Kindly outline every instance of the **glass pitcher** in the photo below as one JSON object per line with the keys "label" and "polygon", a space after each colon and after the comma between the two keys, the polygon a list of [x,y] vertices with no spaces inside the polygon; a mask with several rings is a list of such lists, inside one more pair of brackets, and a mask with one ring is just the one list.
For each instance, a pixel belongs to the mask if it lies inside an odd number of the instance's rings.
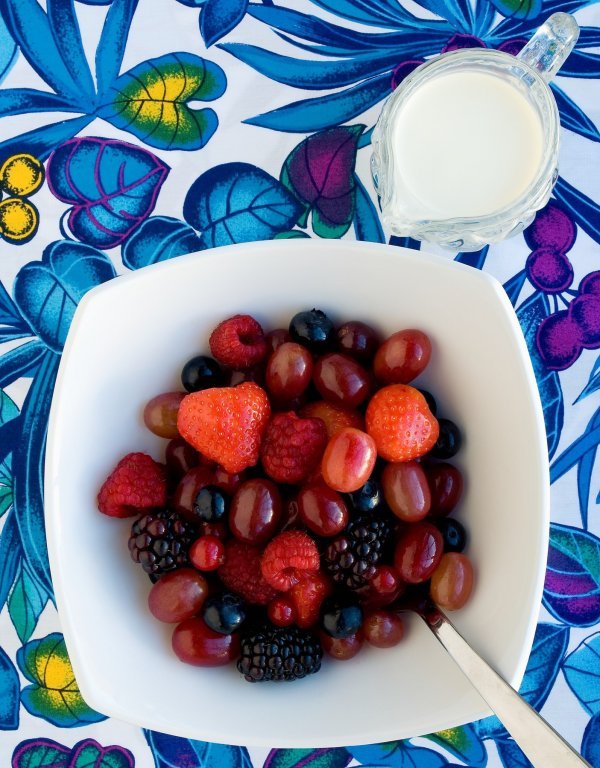
{"label": "glass pitcher", "polygon": [[[540,28],[517,56],[490,49],[463,49],[442,54],[421,65],[405,78],[384,104],[372,138],[371,172],[380,201],[383,221],[395,235],[424,240],[449,248],[473,251],[521,232],[547,202],[558,174],[559,132],[560,125],[557,105],[548,84],[570,53],[578,38],[579,29],[574,17],[565,13],[554,13]],[[473,151],[468,143],[448,155],[445,146],[427,144],[428,128],[433,127],[426,115],[439,122],[437,137],[444,134],[452,107],[460,103],[460,118],[469,109],[469,83],[477,87],[490,108],[485,136],[477,137],[477,127],[470,135]],[[524,141],[519,144],[519,155],[512,153],[517,144],[503,146],[504,158],[533,162],[530,175],[514,181],[515,187],[507,186],[513,179],[501,152],[494,153],[494,138],[489,131],[494,108],[498,117],[505,117],[516,142],[522,129]],[[479,173],[478,158],[473,154],[479,146],[478,137],[491,166],[496,163],[497,175],[483,181],[478,200],[476,184],[465,188]],[[407,104],[414,111],[420,102],[422,122],[411,125],[407,120]],[[513,116],[496,97],[496,92],[517,108]],[[462,152],[469,156],[470,168],[461,173]],[[480,106],[472,118],[485,122]],[[453,104],[450,84],[461,98]],[[427,92],[429,103],[424,107],[423,97]],[[456,177],[447,175],[451,167]]]}

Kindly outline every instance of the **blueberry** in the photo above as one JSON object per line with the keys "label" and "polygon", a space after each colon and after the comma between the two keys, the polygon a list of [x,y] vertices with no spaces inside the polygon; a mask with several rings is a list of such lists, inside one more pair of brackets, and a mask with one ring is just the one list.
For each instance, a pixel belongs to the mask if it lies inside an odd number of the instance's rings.
{"label": "blueberry", "polygon": [[181,379],[183,387],[189,392],[193,392],[213,387],[220,386],[223,382],[223,374],[220,366],[214,359],[208,356],[200,355],[190,359],[184,366],[182,370]]}
{"label": "blueberry", "polygon": [[440,518],[435,523],[441,533],[443,538],[445,552],[462,552],[465,548],[467,541],[467,534],[463,525],[459,522],[451,518]]}
{"label": "blueberry", "polygon": [[359,489],[349,494],[351,503],[354,509],[359,512],[368,512],[373,510],[381,504],[383,500],[383,495],[380,483],[375,477],[371,476],[367,482]]}
{"label": "blueberry", "polygon": [[205,622],[212,630],[221,634],[230,634],[240,628],[246,618],[246,609],[244,601],[237,595],[230,593],[221,593],[221,594],[210,597],[205,601],[203,609],[203,618]]}
{"label": "blueberry", "polygon": [[447,419],[442,418],[438,420],[439,422],[439,436],[434,446],[430,452],[430,456],[439,459],[447,459],[452,457],[459,451],[462,441],[462,436],[460,431],[455,423]]}
{"label": "blueberry", "polygon": [[334,323],[320,310],[316,309],[300,312],[293,317],[289,326],[289,332],[292,340],[303,345],[313,352],[318,353],[322,352],[330,348],[336,339]]}
{"label": "blueberry", "polygon": [[420,389],[420,393],[422,394],[426,401],[430,411],[435,416],[437,412],[437,403],[434,397],[428,390]]}
{"label": "blueberry", "polygon": [[213,522],[221,520],[227,514],[229,502],[227,495],[222,489],[216,486],[209,485],[202,488],[198,493],[194,501],[193,508],[194,513],[200,520],[208,522]]}
{"label": "blueberry", "polygon": [[329,597],[323,602],[321,614],[321,626],[323,630],[333,638],[340,638],[347,637],[354,634],[361,628],[363,620],[363,612],[358,602],[350,597]]}

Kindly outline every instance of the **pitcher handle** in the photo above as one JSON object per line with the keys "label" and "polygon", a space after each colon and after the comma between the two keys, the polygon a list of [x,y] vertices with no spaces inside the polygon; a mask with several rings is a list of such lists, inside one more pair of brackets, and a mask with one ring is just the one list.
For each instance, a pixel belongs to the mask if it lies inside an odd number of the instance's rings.
{"label": "pitcher handle", "polygon": [[517,58],[523,61],[536,71],[548,82],[552,79],[570,54],[579,37],[579,27],[574,17],[570,14],[558,12],[551,15],[537,31],[517,56]]}

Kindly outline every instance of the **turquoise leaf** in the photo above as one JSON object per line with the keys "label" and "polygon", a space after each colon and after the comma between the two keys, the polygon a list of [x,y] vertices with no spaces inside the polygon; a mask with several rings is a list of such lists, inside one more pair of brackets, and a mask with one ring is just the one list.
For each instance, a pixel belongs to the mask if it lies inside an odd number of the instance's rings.
{"label": "turquoise leaf", "polygon": [[48,600],[48,596],[42,589],[38,582],[31,577],[27,565],[23,563],[8,600],[9,615],[21,642],[26,643],[35,629],[39,618]]}

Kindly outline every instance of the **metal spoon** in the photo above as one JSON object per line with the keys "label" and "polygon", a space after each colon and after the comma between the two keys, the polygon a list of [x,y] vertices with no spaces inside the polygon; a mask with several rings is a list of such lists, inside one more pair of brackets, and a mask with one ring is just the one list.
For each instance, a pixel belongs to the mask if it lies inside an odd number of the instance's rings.
{"label": "metal spoon", "polygon": [[413,608],[423,619],[432,632],[497,716],[535,768],[593,768],[497,673],[476,653],[439,608],[431,603],[423,603]]}

